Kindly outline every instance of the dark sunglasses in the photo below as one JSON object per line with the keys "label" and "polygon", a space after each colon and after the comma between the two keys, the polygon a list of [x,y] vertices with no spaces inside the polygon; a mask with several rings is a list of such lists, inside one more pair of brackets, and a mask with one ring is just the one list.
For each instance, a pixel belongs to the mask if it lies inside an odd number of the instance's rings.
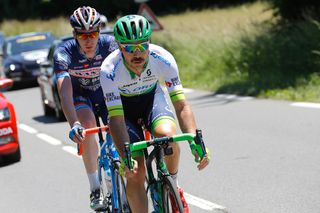
{"label": "dark sunglasses", "polygon": [[91,32],[76,32],[76,36],[78,39],[82,39],[84,40],[89,38],[93,39],[98,37],[100,32],[101,31],[93,31]]}

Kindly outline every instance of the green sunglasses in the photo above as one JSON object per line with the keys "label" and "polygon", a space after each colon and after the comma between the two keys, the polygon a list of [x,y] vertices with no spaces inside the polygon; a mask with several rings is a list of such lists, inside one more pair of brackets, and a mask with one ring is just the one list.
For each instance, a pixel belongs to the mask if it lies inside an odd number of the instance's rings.
{"label": "green sunglasses", "polygon": [[145,42],[137,44],[121,44],[119,43],[122,48],[124,48],[125,51],[129,53],[134,53],[137,49],[141,52],[142,52],[146,51],[149,47],[149,41]]}

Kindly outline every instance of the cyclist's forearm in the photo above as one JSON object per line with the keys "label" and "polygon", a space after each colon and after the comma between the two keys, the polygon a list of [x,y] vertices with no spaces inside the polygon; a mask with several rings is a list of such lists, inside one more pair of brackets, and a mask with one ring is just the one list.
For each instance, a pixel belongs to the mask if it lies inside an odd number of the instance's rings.
{"label": "cyclist's forearm", "polygon": [[125,120],[124,120],[123,116],[115,116],[110,118],[110,129],[113,140],[116,147],[119,153],[119,154],[122,158],[125,157],[124,154],[123,149],[124,151],[124,142],[130,142],[129,136],[126,130]]}
{"label": "cyclist's forearm", "polygon": [[196,127],[197,129],[194,115],[190,105],[188,104],[184,101],[183,103],[178,103],[174,104],[176,112],[181,131],[184,133],[195,133]]}
{"label": "cyclist's forearm", "polygon": [[72,86],[70,80],[71,79],[65,78],[61,79],[58,79],[57,83],[57,87],[59,95],[61,102],[61,106],[68,122],[71,127],[75,124],[74,123],[78,121],[78,120],[74,106],[72,94]]}

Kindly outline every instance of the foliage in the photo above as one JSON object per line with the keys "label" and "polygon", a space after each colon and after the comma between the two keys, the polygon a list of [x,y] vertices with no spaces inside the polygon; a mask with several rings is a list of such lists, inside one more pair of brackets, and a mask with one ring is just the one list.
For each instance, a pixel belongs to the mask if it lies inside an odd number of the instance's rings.
{"label": "foliage", "polygon": [[[93,0],[89,1],[83,0],[71,0],[66,2],[65,0],[0,0],[0,20],[9,20],[16,19],[22,21],[29,19],[34,19],[38,18],[45,19],[50,19],[62,16],[69,16],[74,10],[80,6],[91,6],[97,9],[101,13],[106,15],[111,20],[113,20],[120,15],[136,13],[138,10],[139,4],[134,2],[134,0],[111,0],[105,1]],[[200,0],[202,1],[194,0],[186,0],[182,1],[178,0],[149,0],[148,3],[156,14],[163,14],[174,13],[184,11],[187,9],[201,9],[216,6],[223,6],[242,3],[245,2],[251,2],[255,0]]]}
{"label": "foliage", "polygon": [[[214,91],[218,93],[225,93],[296,100],[320,101],[320,59],[320,46],[319,42],[320,32],[319,22],[303,21],[292,23],[285,23],[272,17],[273,12],[267,4],[258,3],[239,7],[220,10],[213,10],[204,11],[200,14],[192,12],[183,15],[183,19],[176,17],[169,16],[163,19],[166,30],[154,36],[156,41],[167,48],[175,55],[179,65],[182,79],[185,85],[189,87]],[[206,23],[200,25],[196,23]],[[224,17],[228,17],[227,21]]]}
{"label": "foliage", "polygon": [[[319,41],[320,33],[320,23],[316,21],[297,21],[293,23],[285,22],[273,17],[274,10],[269,9],[271,5],[261,2],[249,4],[221,9],[215,8],[198,11],[187,11],[178,15],[168,15],[159,17],[159,21],[164,26],[164,30],[153,33],[152,42],[161,45],[170,51],[175,57],[178,63],[181,78],[185,87],[207,90],[217,93],[229,93],[262,97],[304,101],[315,101],[320,102],[320,45]],[[7,36],[30,31],[50,31],[59,36],[72,33],[67,18],[62,17],[46,21],[32,20],[23,22],[15,21],[2,22],[1,29]]]}
{"label": "foliage", "polygon": [[266,0],[270,2],[275,10],[275,15],[280,15],[283,19],[288,20],[299,20],[311,18],[320,20],[320,1],[318,0],[309,0],[305,1],[299,0]]}

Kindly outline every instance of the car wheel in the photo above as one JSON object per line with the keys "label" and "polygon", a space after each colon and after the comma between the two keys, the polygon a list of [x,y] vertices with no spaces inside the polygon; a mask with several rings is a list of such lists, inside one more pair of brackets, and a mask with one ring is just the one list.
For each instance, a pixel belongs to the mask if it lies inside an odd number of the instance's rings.
{"label": "car wheel", "polygon": [[7,155],[3,156],[4,161],[7,162],[13,163],[18,162],[21,160],[21,154],[20,147],[18,147],[17,151],[14,153]]}
{"label": "car wheel", "polygon": [[66,119],[61,106],[60,100],[57,96],[55,92],[54,97],[56,105],[55,110],[55,114],[56,118],[60,121],[66,121]]}
{"label": "car wheel", "polygon": [[50,116],[54,115],[54,110],[51,108],[46,104],[45,103],[44,99],[45,99],[43,94],[41,90],[41,100],[43,108],[44,114],[46,116]]}

